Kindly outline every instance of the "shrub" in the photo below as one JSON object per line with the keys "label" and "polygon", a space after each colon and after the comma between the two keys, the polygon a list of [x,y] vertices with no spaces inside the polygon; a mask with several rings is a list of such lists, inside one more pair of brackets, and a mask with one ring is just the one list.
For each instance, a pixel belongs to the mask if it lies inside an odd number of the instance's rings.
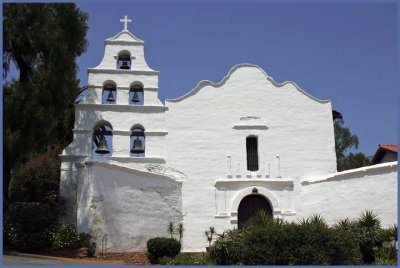
{"label": "shrub", "polygon": [[164,257],[174,257],[179,254],[181,247],[181,245],[176,239],[172,238],[157,237],[151,239],[147,241],[147,249],[149,261],[153,264],[158,264],[161,258]]}
{"label": "shrub", "polygon": [[8,213],[5,216],[5,221],[15,226],[19,226],[23,232],[28,233],[34,233],[43,231],[47,228],[56,224],[56,220],[58,212],[57,207],[50,204],[35,203],[19,202],[10,204]]}
{"label": "shrub", "polygon": [[214,265],[215,263],[210,259],[208,255],[202,257],[200,256],[196,256],[195,254],[185,253],[183,254],[179,254],[173,258],[169,257],[164,257],[160,259],[160,264],[163,265]]}
{"label": "shrub", "polygon": [[55,232],[54,237],[53,249],[69,248],[72,249],[72,248],[87,247],[89,247],[88,248],[92,246],[91,240],[91,236],[89,234],[85,233],[79,233],[78,235],[77,231],[76,226],[72,224],[66,224],[59,226]]}
{"label": "shrub", "polygon": [[51,248],[54,238],[54,233],[53,228],[49,227],[42,231],[37,232],[29,233],[24,232],[20,224],[5,223],[3,231],[5,242],[5,244],[11,246],[15,247],[18,251],[29,252],[36,252]]}
{"label": "shrub", "polygon": [[215,228],[212,226],[210,226],[208,230],[205,231],[205,233],[207,240],[209,243],[209,247],[211,247],[211,242],[212,244],[213,237],[216,232],[215,233]]}
{"label": "shrub", "polygon": [[358,249],[358,243],[350,233],[343,230],[338,230],[328,227],[321,217],[316,216],[299,223],[286,223],[280,220],[272,219],[253,219],[252,222],[257,224],[249,225],[245,228],[231,231],[222,235],[214,244],[210,254],[213,260],[219,265],[311,265],[334,264],[338,265],[343,264],[358,264],[360,261],[360,253]]}
{"label": "shrub", "polygon": [[357,225],[356,232],[363,257],[364,263],[371,263],[375,261],[374,248],[382,243],[379,236],[380,230],[380,221],[376,214],[371,211],[367,210],[360,215],[356,222]]}
{"label": "shrub", "polygon": [[88,257],[93,257],[95,255],[96,249],[96,243],[92,242],[88,247],[87,253],[88,255]]}
{"label": "shrub", "polygon": [[367,210],[361,214],[358,218],[352,221],[348,219],[342,220],[337,222],[335,229],[345,230],[353,236],[353,238],[357,240],[362,256],[363,262],[367,264],[371,264],[375,261],[375,257],[377,249],[381,247],[384,241],[390,241],[390,237],[397,236],[397,227],[393,227],[389,230],[381,229],[380,226],[380,221],[376,214],[371,211]]}
{"label": "shrub", "polygon": [[58,195],[59,187],[60,169],[61,163],[58,156],[61,152],[63,148],[56,146],[50,151],[40,155],[30,160],[26,163],[20,166],[14,170],[10,183],[9,190],[10,200],[14,202],[16,201],[21,202],[30,202],[51,203],[56,204]]}
{"label": "shrub", "polygon": [[3,231],[5,244],[14,247],[19,251],[26,252],[37,252],[44,251],[51,248],[55,249],[66,248],[71,248],[88,247],[88,256],[93,256],[96,249],[95,243],[92,243],[90,235],[85,233],[76,233],[76,225],[68,224],[64,225],[47,227],[46,229],[36,232],[26,232],[21,224],[15,223],[5,222]]}

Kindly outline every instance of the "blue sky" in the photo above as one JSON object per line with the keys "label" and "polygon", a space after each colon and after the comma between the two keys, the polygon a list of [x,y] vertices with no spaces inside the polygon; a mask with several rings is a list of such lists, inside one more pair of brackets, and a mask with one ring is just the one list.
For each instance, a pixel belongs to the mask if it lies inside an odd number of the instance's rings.
{"label": "blue sky", "polygon": [[397,11],[395,3],[251,3],[219,4],[205,3],[154,3],[122,2],[104,3],[84,2],[77,5],[89,14],[88,49],[78,60],[80,70],[79,75],[82,86],[87,83],[86,69],[97,66],[101,61],[104,51],[104,40],[114,35],[123,29],[123,24],[118,21],[126,15],[134,20],[127,28],[136,36],[145,41],[146,60],[150,67],[160,72],[159,96],[161,100],[179,97],[192,89],[202,80],[220,81],[234,65],[241,63],[251,63],[259,65],[277,82],[294,81],[305,91],[320,99],[331,99],[333,107],[344,114],[345,125],[359,137],[360,145],[358,150],[368,155],[373,155],[379,144],[397,143],[398,117],[398,87],[399,83]]}

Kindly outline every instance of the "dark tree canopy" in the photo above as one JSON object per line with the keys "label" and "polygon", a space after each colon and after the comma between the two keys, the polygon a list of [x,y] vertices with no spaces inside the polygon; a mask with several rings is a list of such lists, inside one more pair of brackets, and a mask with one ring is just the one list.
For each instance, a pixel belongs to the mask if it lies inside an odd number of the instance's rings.
{"label": "dark tree canopy", "polygon": [[337,167],[338,171],[340,171],[357,168],[369,165],[369,159],[362,153],[358,153],[352,154],[354,153],[349,152],[352,148],[357,149],[359,144],[359,141],[357,136],[351,133],[349,128],[348,128],[343,125],[343,120],[335,120],[334,124],[335,140],[335,145],[337,161]]}
{"label": "dark tree canopy", "polygon": [[[4,196],[7,196],[8,185],[12,170],[37,155],[46,152],[56,145],[66,146],[72,139],[72,129],[74,122],[74,112],[73,103],[80,91],[79,82],[76,77],[77,67],[76,58],[86,51],[87,46],[86,33],[88,28],[87,23],[88,14],[79,10],[73,3],[46,4],[4,3],[3,8],[3,76],[6,81],[3,85],[4,109],[4,137],[3,141],[4,155]],[[19,72],[19,78],[10,80],[9,76],[10,66],[13,62]]]}

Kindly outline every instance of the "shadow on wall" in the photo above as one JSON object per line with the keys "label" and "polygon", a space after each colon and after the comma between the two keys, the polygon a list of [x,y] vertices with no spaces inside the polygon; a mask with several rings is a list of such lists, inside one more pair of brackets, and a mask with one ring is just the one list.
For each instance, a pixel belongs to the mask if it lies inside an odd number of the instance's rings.
{"label": "shadow on wall", "polygon": [[[102,118],[92,111],[88,110],[88,111],[83,110],[76,113],[78,115],[75,119],[75,123],[74,127],[77,132],[75,133],[73,142],[65,149],[65,153],[70,155],[74,155],[91,156],[93,147],[93,133],[95,125],[103,120]],[[88,132],[82,133],[78,133],[83,130]]]}
{"label": "shadow on wall", "polygon": [[121,169],[101,164],[93,164],[89,173],[91,177],[86,180],[82,181],[82,191],[78,193],[78,203],[82,204],[85,211],[81,211],[79,220],[79,230],[88,230],[101,244],[101,238],[107,234],[110,247],[118,251],[145,250],[147,240],[157,236],[167,236],[166,225],[170,222],[180,222],[182,218],[182,200],[181,195],[182,183],[167,178],[163,176],[148,174],[125,168]]}

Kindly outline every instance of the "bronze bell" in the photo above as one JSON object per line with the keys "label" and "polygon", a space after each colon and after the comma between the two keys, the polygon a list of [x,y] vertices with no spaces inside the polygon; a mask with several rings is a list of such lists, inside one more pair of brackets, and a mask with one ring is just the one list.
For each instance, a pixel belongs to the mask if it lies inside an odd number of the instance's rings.
{"label": "bronze bell", "polygon": [[120,69],[130,69],[130,66],[129,66],[127,61],[123,61],[121,67],[120,65]]}
{"label": "bronze bell", "polygon": [[134,144],[130,152],[132,153],[139,154],[144,153],[144,148],[143,150],[142,141],[138,138],[140,137],[136,137],[136,141],[135,139]]}
{"label": "bronze bell", "polygon": [[100,137],[99,143],[97,149],[94,151],[98,154],[106,154],[110,153],[109,148],[108,150],[107,142],[104,136]]}
{"label": "bronze bell", "polygon": [[134,94],[131,100],[132,102],[136,103],[140,101],[140,99],[139,99],[137,91],[134,91]]}
{"label": "bronze bell", "polygon": [[106,101],[109,102],[114,102],[115,101],[114,97],[112,93],[112,90],[109,90],[108,96]]}

